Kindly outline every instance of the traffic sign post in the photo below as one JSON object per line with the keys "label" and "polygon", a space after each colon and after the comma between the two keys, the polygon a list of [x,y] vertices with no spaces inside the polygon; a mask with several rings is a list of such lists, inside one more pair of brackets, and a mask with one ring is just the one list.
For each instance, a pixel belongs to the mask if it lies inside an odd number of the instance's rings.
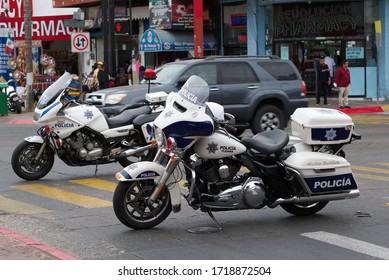
{"label": "traffic sign post", "polygon": [[83,32],[81,33],[72,33],[71,36],[71,51],[74,52],[89,52],[90,50],[90,34],[87,32]]}

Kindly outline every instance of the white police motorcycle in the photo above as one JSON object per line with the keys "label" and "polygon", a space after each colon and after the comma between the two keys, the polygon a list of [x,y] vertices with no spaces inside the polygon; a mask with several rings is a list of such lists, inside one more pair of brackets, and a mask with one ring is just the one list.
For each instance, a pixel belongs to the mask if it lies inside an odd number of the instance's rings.
{"label": "white police motorcycle", "polygon": [[123,166],[142,160],[152,159],[157,151],[151,145],[152,135],[151,123],[161,110],[165,100],[160,92],[157,99],[153,98],[153,94],[146,94],[146,102],[130,109],[126,109],[118,115],[108,118],[96,107],[92,105],[80,103],[74,100],[74,96],[69,95],[76,90],[72,86],[72,75],[65,72],[57,81],[44,91],[35,109],[33,116],[33,122],[44,125],[38,129],[37,136],[30,136],[17,146],[13,153],[11,161],[14,172],[24,180],[37,180],[45,176],[52,168],[55,154],[69,166],[95,165],[102,164],[118,162]]}
{"label": "white police motorcycle", "polygon": [[[138,162],[128,166],[115,175],[119,182],[114,192],[113,207],[117,218],[126,226],[136,229],[152,228],[166,219],[172,211],[180,212],[182,195],[191,207],[208,213],[220,228],[212,213],[218,211],[270,208],[278,206],[295,215],[311,215],[323,209],[330,201],[359,197],[359,191],[348,161],[341,154],[342,146],[357,137],[353,132],[353,123],[339,111],[332,109],[303,108],[295,115],[293,143],[290,143],[289,135],[281,130],[273,130],[260,133],[250,137],[244,137],[240,140],[228,132],[233,122],[233,116],[224,113],[223,107],[219,104],[208,102],[209,88],[205,81],[197,76],[192,76],[178,93],[170,93],[163,111],[154,121],[155,137],[158,144],[158,152],[152,162],[146,161]],[[309,116],[314,112],[313,123],[321,113],[321,121],[314,125]],[[181,190],[179,181],[184,181],[183,186],[188,190]],[[337,148],[330,149],[333,145]]]}

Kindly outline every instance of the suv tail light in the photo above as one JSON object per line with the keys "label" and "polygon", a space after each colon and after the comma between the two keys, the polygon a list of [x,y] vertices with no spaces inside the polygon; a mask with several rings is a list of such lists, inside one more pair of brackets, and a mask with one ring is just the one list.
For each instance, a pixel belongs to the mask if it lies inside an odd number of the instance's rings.
{"label": "suv tail light", "polygon": [[306,96],[307,91],[306,90],[306,85],[304,81],[302,79],[301,81],[301,96]]}

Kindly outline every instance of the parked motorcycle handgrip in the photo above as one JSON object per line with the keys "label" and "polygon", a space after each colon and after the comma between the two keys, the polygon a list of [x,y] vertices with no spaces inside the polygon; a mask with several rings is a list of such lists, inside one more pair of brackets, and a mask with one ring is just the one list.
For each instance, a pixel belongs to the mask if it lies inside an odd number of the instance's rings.
{"label": "parked motorcycle handgrip", "polygon": [[360,140],[361,139],[361,135],[353,131],[351,136],[351,140]]}

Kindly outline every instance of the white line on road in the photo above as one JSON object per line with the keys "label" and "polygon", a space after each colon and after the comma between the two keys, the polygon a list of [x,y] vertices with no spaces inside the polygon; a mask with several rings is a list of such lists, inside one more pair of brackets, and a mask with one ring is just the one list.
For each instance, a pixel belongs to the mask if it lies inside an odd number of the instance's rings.
{"label": "white line on road", "polygon": [[389,249],[384,247],[378,246],[371,243],[366,242],[351,238],[336,234],[334,234],[322,231],[312,232],[300,234],[305,237],[306,237],[331,244],[337,246],[364,254],[380,259],[389,260]]}

